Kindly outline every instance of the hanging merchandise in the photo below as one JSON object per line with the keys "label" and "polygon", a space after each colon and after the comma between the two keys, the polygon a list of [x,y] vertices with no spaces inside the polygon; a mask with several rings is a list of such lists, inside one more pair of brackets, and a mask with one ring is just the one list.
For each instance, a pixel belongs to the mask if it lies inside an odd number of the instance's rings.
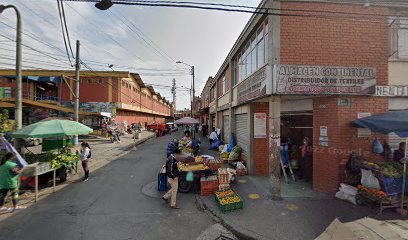
{"label": "hanging merchandise", "polygon": [[379,154],[383,153],[384,149],[380,141],[376,138],[373,143],[373,153],[378,154]]}

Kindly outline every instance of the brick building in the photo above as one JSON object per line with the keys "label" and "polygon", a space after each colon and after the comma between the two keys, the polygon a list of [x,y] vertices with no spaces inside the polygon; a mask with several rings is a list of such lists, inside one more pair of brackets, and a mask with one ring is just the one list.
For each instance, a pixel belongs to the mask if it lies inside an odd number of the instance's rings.
{"label": "brick building", "polygon": [[[364,1],[306,1],[261,1],[260,7],[274,9],[273,14],[267,15],[256,14],[252,16],[215,76],[207,81],[209,88],[209,117],[210,127],[219,127],[224,141],[229,142],[230,133],[234,133],[238,143],[243,149],[242,157],[246,162],[250,174],[280,176],[280,145],[290,140],[295,149],[299,149],[305,137],[311,139],[313,165],[309,166],[313,172],[312,183],[315,190],[333,194],[344,177],[344,167],[352,150],[366,159],[379,157],[371,154],[372,141],[377,138],[391,141],[391,137],[362,131],[351,126],[351,122],[360,116],[404,108],[408,108],[408,102],[404,91],[393,90],[400,95],[390,97],[390,85],[404,88],[408,86],[406,64],[400,59],[390,59],[390,46],[388,38],[390,31],[400,31],[388,26],[394,10],[388,6],[377,4],[366,5]],[[397,44],[401,53],[404,47]],[[293,154],[300,154],[298,150],[293,150]]]}
{"label": "brick building", "polygon": [[[90,126],[97,127],[101,125],[101,116],[110,116],[117,122],[140,123],[144,125],[154,123],[163,123],[166,116],[172,115],[172,105],[151,87],[145,85],[139,75],[134,73],[115,71],[80,71],[80,120]],[[72,117],[73,111],[73,103],[74,99],[70,89],[74,89],[75,84],[74,79],[75,74],[74,71],[48,70],[23,70],[23,124],[29,124],[47,117],[55,117],[59,116]],[[0,70],[0,88],[3,92],[1,96],[0,106],[14,108],[15,83],[14,70]],[[10,94],[3,94],[6,92]]]}
{"label": "brick building", "polygon": [[176,120],[182,118],[187,117],[191,117],[191,110],[186,108],[183,110],[176,110],[174,114]]}

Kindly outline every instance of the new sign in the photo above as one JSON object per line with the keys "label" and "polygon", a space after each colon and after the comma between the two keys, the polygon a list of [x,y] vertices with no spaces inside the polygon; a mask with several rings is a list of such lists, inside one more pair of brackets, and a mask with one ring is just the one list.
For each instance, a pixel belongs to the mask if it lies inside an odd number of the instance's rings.
{"label": "new sign", "polygon": [[395,97],[408,97],[408,86],[399,86],[393,85],[395,86],[376,86],[376,90],[375,94],[376,96]]}
{"label": "new sign", "polygon": [[321,66],[291,65],[275,65],[274,72],[275,76],[274,80],[274,93],[279,94],[299,94],[322,95],[332,94],[353,95],[371,95],[375,93],[376,77],[376,68]]}

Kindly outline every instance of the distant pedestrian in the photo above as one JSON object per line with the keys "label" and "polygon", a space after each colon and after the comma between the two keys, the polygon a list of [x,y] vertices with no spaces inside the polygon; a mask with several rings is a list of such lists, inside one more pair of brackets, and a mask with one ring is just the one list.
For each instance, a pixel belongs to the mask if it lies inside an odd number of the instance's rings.
{"label": "distant pedestrian", "polygon": [[84,176],[83,180],[84,182],[89,180],[89,169],[88,164],[89,160],[91,157],[91,150],[89,144],[86,142],[82,142],[81,144],[81,148],[79,154],[79,155],[84,172]]}
{"label": "distant pedestrian", "polygon": [[22,209],[26,208],[18,206],[18,200],[19,196],[18,183],[19,176],[25,169],[25,167],[19,169],[17,163],[13,162],[15,158],[14,153],[8,152],[4,158],[0,160],[0,212],[9,211],[9,209],[5,207],[5,200],[9,192],[11,193],[13,206],[13,211]]}
{"label": "distant pedestrian", "polygon": [[179,170],[177,164],[177,160],[174,154],[179,154],[180,150],[177,148],[173,150],[173,154],[170,155],[167,160],[166,165],[166,172],[168,179],[169,185],[170,183],[171,188],[162,198],[164,201],[168,203],[170,198],[171,199],[170,204],[171,208],[176,209],[180,209],[177,205],[176,198],[177,200],[178,182]]}

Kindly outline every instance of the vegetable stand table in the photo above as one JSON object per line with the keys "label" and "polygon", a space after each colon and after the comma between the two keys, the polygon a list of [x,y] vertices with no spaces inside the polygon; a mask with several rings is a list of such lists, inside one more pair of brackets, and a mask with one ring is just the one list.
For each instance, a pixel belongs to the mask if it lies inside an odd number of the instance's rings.
{"label": "vegetable stand table", "polygon": [[[187,193],[191,191],[195,186],[197,184],[196,181],[192,182],[188,182],[186,178],[188,171],[182,171],[181,173],[180,171],[179,180],[178,191],[181,193]],[[209,170],[205,170],[193,171],[194,176],[195,175],[206,176],[215,175],[216,173],[216,171],[207,169]]]}
{"label": "vegetable stand table", "polygon": [[26,166],[26,170],[23,172],[22,176],[28,176],[35,177],[35,202],[39,201],[38,200],[38,176],[53,171],[53,192],[55,192],[56,180],[56,169],[51,168],[51,163],[49,162],[38,162],[40,163],[29,164],[31,165]]}

